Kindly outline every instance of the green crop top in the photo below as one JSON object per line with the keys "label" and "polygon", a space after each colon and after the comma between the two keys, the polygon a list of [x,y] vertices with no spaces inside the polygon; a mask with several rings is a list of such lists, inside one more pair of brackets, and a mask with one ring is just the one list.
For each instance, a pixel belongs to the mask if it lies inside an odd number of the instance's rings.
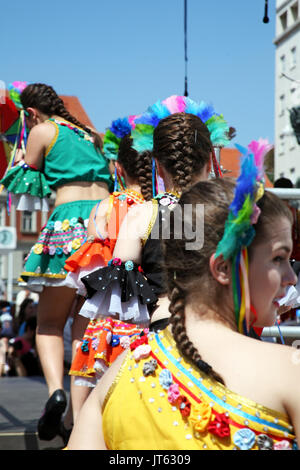
{"label": "green crop top", "polygon": [[100,181],[106,182],[110,189],[112,181],[108,166],[108,162],[100,152],[96,150],[90,135],[82,129],[67,121],[60,118],[59,120],[51,118],[47,121],[52,123],[55,127],[56,132],[52,142],[47,149],[45,154],[43,171],[50,187],[54,189],[67,183],[75,181],[87,181],[91,182]]}

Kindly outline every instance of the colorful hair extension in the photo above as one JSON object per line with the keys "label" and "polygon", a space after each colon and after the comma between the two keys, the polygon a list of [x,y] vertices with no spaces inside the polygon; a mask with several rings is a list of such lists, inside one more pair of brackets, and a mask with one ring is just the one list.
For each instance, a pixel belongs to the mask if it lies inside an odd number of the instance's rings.
{"label": "colorful hair extension", "polygon": [[250,303],[249,287],[248,282],[248,257],[247,248],[251,243],[255,235],[255,230],[253,226],[257,221],[260,212],[256,203],[262,196],[264,191],[263,184],[263,165],[264,157],[270,147],[267,141],[261,139],[258,141],[252,141],[247,148],[236,145],[242,155],[241,162],[241,171],[236,185],[234,197],[229,209],[229,214],[225,224],[225,228],[223,236],[217,247],[216,256],[223,255],[224,260],[231,259],[232,263],[232,276],[234,308],[237,327],[239,332],[248,334],[252,325],[250,323],[250,313],[253,309]]}

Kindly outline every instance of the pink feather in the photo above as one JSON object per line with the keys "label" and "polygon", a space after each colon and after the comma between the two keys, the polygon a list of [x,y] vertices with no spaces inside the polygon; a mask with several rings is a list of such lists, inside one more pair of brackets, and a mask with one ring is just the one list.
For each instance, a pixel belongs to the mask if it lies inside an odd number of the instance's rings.
{"label": "pink feather", "polygon": [[185,102],[185,98],[181,96],[173,95],[164,100],[163,103],[169,110],[171,114],[177,113],[180,112],[184,112],[186,106]]}
{"label": "pink feather", "polygon": [[255,165],[257,166],[258,170],[258,175],[259,179],[263,177],[264,175],[264,158],[267,152],[271,149],[272,145],[268,142],[268,140],[260,138],[258,141],[253,141],[248,145],[248,149],[253,153],[255,161]]}

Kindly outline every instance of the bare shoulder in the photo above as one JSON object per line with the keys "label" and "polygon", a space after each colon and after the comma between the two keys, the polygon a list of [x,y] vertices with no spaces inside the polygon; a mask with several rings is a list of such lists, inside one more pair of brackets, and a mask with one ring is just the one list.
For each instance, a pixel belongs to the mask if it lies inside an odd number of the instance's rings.
{"label": "bare shoulder", "polygon": [[40,141],[44,146],[48,146],[50,144],[56,133],[56,130],[53,124],[49,121],[45,121],[45,122],[38,124],[31,129],[29,133],[29,139],[31,140]]}

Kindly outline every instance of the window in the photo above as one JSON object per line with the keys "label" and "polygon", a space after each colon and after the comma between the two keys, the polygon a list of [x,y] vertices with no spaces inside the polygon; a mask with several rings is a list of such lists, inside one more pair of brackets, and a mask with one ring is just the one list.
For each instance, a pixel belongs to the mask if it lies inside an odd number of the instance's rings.
{"label": "window", "polygon": [[285,55],[284,55],[280,57],[280,71],[281,73],[285,73],[286,69],[285,65],[286,63],[285,59]]}
{"label": "window", "polygon": [[285,95],[281,95],[279,101],[279,114],[280,116],[284,115],[285,107]]}
{"label": "window", "polygon": [[284,12],[280,17],[280,22],[282,30],[283,31],[285,31],[287,28],[287,12]]}
{"label": "window", "polygon": [[298,18],[298,2],[296,2],[293,6],[292,4],[291,11],[292,17],[295,22]]}
{"label": "window", "polygon": [[24,211],[22,212],[21,221],[21,231],[27,233],[35,233],[36,231],[36,213],[34,212]]}
{"label": "window", "polygon": [[291,53],[290,60],[291,60],[290,67],[292,68],[296,67],[297,63],[297,51],[296,46],[291,49]]}

